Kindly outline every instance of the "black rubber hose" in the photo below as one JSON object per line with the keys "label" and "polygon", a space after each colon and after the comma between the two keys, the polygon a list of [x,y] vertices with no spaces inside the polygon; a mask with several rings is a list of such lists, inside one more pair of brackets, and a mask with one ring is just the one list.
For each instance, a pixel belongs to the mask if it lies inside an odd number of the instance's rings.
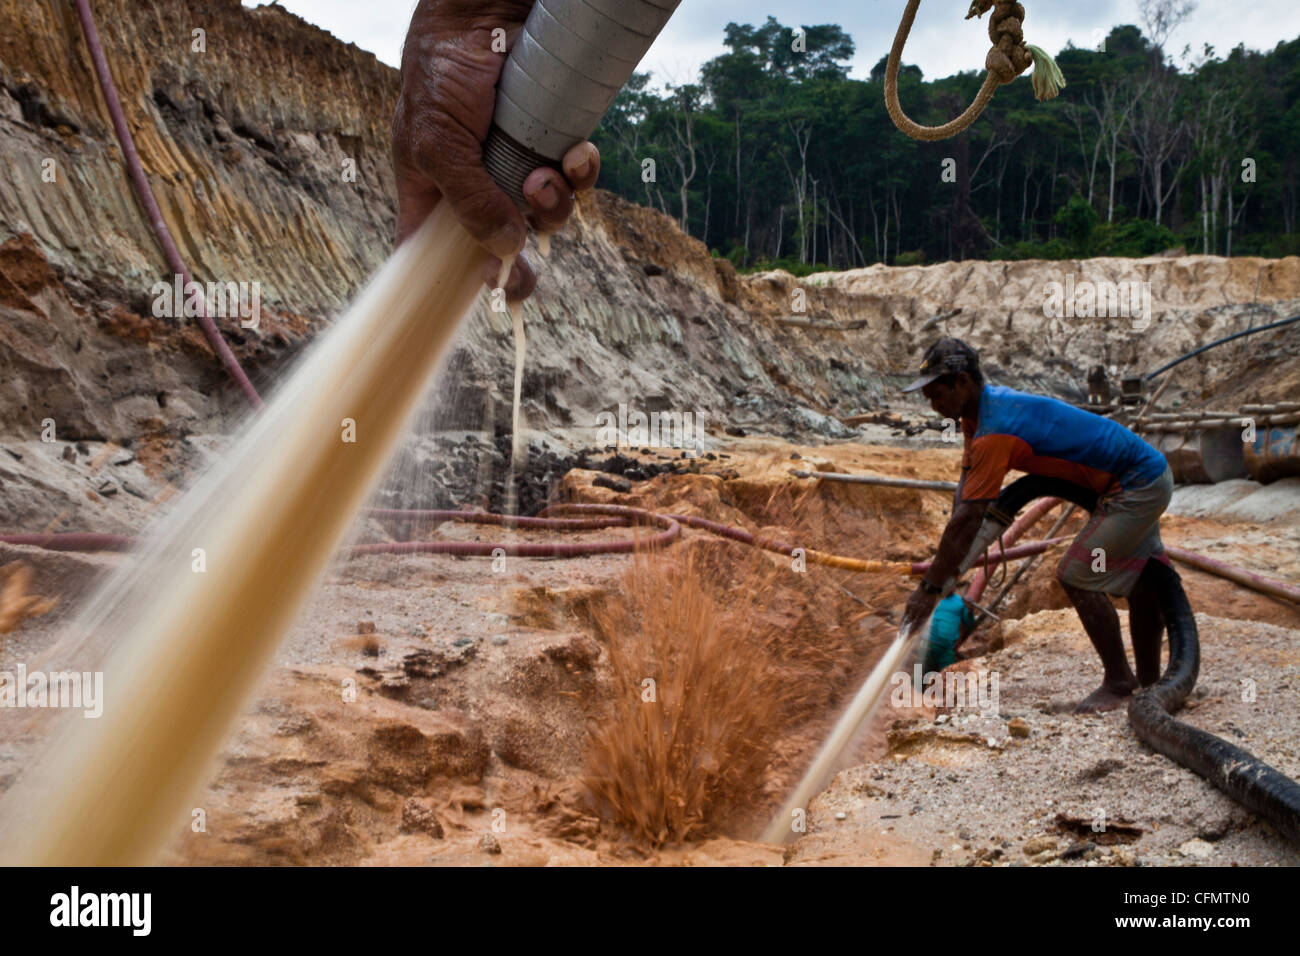
{"label": "black rubber hose", "polygon": [[[1143,583],[1156,594],[1169,638],[1169,662],[1159,681],[1133,695],[1128,706],[1129,723],[1140,741],[1196,773],[1278,830],[1295,845],[1300,846],[1300,784],[1236,745],[1170,716],[1181,708],[1194,687],[1199,671],[1199,639],[1195,617],[1176,569],[1160,560],[1148,560],[1142,573]],[[1028,475],[1017,480],[1002,491],[994,506],[1012,517],[1031,500],[1047,496],[1065,499],[1090,511],[1096,508],[1097,495],[1090,489],[1063,479]]]}
{"label": "black rubber hose", "polygon": [[1199,666],[1199,648],[1196,621],[1176,570],[1160,561],[1148,561],[1142,574],[1158,595],[1169,636],[1170,658],[1166,671],[1157,683],[1136,693],[1128,705],[1129,722],[1140,740],[1157,751],[1193,771],[1277,829],[1295,845],[1300,846],[1300,784],[1243,749],[1223,739],[1170,716],[1184,704],[1195,683]]}
{"label": "black rubber hose", "polygon": [[1079,506],[1090,512],[1095,510],[1098,495],[1089,488],[1064,479],[1037,475],[1025,475],[1011,483],[1001,491],[993,506],[1013,518],[1030,501],[1043,497],[1057,497]]}
{"label": "black rubber hose", "polygon": [[1181,355],[1163,366],[1143,376],[1145,380],[1149,381],[1166,371],[1210,349],[1243,337],[1300,322],[1300,314],[1286,319],[1280,320],[1261,326],[1240,331],[1211,342]]}

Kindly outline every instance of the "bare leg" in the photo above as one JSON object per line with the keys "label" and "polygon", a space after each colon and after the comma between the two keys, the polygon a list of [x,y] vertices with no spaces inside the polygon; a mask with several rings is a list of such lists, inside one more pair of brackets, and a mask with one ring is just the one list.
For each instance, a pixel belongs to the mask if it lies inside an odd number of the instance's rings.
{"label": "bare leg", "polygon": [[1159,679],[1164,628],[1163,616],[1156,595],[1141,576],[1129,597],[1129,615],[1130,631],[1138,682],[1143,688],[1152,685]]}
{"label": "bare leg", "polygon": [[1138,686],[1138,681],[1129,665],[1117,614],[1109,596],[1104,593],[1080,589],[1062,582],[1063,587],[1074,606],[1089,637],[1103,663],[1104,673],[1101,686],[1076,706],[1076,712],[1096,712],[1114,709],[1122,705],[1126,699]]}

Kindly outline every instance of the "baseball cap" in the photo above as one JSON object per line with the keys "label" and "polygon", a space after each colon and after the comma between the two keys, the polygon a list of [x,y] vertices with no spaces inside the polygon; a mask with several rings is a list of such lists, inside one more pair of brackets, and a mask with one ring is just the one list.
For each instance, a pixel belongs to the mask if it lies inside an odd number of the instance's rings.
{"label": "baseball cap", "polygon": [[938,340],[926,351],[919,369],[920,375],[915,381],[903,388],[903,392],[911,392],[919,389],[943,376],[962,372],[979,373],[979,359],[974,349],[958,339],[946,337]]}

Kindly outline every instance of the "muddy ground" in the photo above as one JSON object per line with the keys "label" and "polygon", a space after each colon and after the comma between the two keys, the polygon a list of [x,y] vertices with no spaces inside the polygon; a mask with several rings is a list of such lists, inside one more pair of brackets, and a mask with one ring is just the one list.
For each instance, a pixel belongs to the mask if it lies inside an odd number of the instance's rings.
{"label": "muddy ground", "polygon": [[[737,599],[748,581],[765,581],[747,630],[774,635],[775,665],[791,695],[767,762],[741,796],[684,842],[645,840],[590,793],[592,739],[614,718],[610,641],[625,639],[602,628],[603,613],[636,585],[634,559],[618,554],[561,561],[374,555],[338,562],[279,653],[275,666],[229,742],[200,800],[202,830],[180,823],[167,861],[192,864],[541,865],[651,863],[690,865],[870,864],[975,865],[1296,864],[1300,857],[1275,834],[1198,778],[1136,742],[1121,711],[1087,718],[1052,712],[1056,704],[1083,696],[1097,684],[1100,667],[1052,574],[1060,548],[1034,567],[1002,610],[1004,621],[976,637],[990,652],[956,666],[999,677],[997,713],[909,706],[883,708],[844,768],[807,810],[806,831],[783,848],[754,842],[893,633],[912,580],[901,574],[858,574],[811,565],[801,572],[790,561],[688,529],[669,555],[698,557],[710,570],[707,587],[720,606]],[[711,518],[817,550],[894,561],[926,559],[947,517],[948,494],[796,480],[790,469],[809,468],[952,479],[958,452],[933,442],[910,449],[850,444],[812,448],[741,437],[694,473],[629,482],[626,493],[597,485],[595,472],[571,472],[558,493],[568,500],[618,502]],[[1238,743],[1292,776],[1300,776],[1299,610],[1198,572],[1182,570],[1203,640],[1201,678],[1184,715],[1190,722]],[[1273,485],[1180,489],[1164,525],[1165,539],[1280,578],[1300,581],[1300,488]],[[19,559],[32,569],[30,592],[60,604],[0,638],[0,668],[38,658],[103,572],[125,558],[58,554],[0,545],[0,566]],[[123,494],[114,529],[142,519],[168,484],[164,470],[108,457],[98,463],[94,446],[65,466],[73,479],[91,484],[107,469],[141,493]],[[431,537],[546,540],[548,535],[452,524],[417,532]],[[0,785],[7,786],[22,769],[25,742],[9,740],[0,751]],[[381,540],[403,530],[372,523],[358,533]],[[567,538],[627,536],[629,529],[606,529]],[[659,785],[649,768],[633,785],[652,791]]]}

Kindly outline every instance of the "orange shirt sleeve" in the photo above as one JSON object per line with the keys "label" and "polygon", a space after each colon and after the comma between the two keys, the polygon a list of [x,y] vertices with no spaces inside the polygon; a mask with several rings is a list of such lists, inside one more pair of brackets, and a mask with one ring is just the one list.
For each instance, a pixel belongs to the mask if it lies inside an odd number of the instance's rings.
{"label": "orange shirt sleeve", "polygon": [[962,500],[982,500],[996,498],[1001,489],[1003,480],[1011,465],[1016,446],[1021,440],[1012,435],[992,434],[968,440],[965,444],[962,464],[965,471],[965,481],[962,491]]}

